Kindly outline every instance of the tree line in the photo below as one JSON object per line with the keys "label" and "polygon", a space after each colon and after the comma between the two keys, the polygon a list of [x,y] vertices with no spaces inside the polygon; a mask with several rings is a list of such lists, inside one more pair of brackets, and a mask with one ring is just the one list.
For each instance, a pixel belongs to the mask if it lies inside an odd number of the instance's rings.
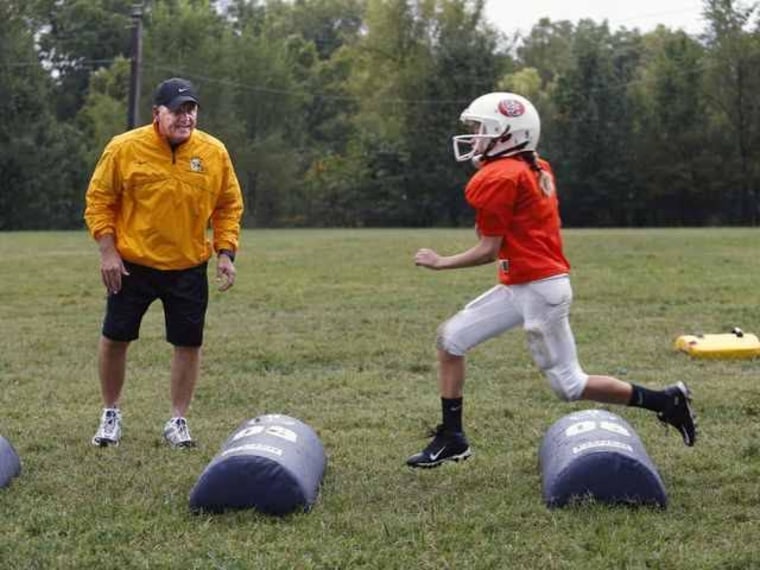
{"label": "tree line", "polygon": [[[518,92],[534,102],[542,117],[541,154],[554,164],[565,226],[757,225],[760,217],[760,32],[756,7],[731,0],[704,0],[705,30],[696,36],[662,26],[645,34],[636,29],[611,29],[607,22],[538,20],[527,35],[507,37],[486,20],[482,0],[155,0],[143,2],[140,118],[149,121],[153,87],[166,77],[183,76],[197,84],[201,99],[200,127],[221,139],[230,150],[246,199],[245,227],[369,226],[454,226],[472,223],[471,214],[463,199],[463,186],[472,171],[453,160],[450,137],[463,131],[457,117],[473,98],[495,89]],[[134,0],[5,0],[0,3],[0,230],[82,228],[83,195],[96,160],[110,137],[126,129]]]}

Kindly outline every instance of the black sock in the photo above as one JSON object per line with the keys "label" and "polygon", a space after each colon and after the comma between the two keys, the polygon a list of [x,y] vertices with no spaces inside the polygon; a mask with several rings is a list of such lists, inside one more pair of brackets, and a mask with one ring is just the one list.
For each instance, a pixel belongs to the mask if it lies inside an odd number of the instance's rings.
{"label": "black sock", "polygon": [[629,406],[639,407],[654,411],[661,411],[665,409],[673,398],[667,394],[663,391],[659,390],[651,390],[632,383],[633,390]]}
{"label": "black sock", "polygon": [[455,432],[462,432],[462,417],[463,397],[458,398],[441,398],[443,423],[444,429]]}

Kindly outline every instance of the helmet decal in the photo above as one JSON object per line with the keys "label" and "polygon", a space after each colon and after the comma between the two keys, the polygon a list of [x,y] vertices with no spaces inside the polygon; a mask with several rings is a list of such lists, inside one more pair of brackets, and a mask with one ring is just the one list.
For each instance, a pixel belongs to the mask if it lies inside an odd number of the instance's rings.
{"label": "helmet decal", "polygon": [[515,99],[502,99],[498,104],[498,111],[503,115],[510,118],[514,118],[522,116],[525,112],[525,106],[519,101]]}

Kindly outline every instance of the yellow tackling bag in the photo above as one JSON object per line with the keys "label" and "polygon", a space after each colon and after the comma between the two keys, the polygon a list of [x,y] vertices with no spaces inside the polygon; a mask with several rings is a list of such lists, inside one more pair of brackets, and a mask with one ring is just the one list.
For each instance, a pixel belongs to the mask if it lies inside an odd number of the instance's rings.
{"label": "yellow tackling bag", "polygon": [[687,335],[678,337],[675,345],[677,350],[684,352],[695,358],[730,359],[735,358],[749,358],[760,356],[760,341],[756,335],[744,333],[740,328],[734,328],[731,333],[721,334]]}

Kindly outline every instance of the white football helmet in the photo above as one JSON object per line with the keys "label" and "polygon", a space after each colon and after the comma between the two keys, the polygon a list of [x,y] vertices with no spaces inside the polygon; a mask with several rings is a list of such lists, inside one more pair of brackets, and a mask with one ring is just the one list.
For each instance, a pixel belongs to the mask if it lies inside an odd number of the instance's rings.
{"label": "white football helmet", "polygon": [[535,151],[540,137],[540,118],[536,109],[530,101],[517,94],[505,92],[494,92],[478,97],[460,114],[460,120],[469,127],[471,134],[453,136],[454,153],[457,161],[462,162],[471,160],[477,165],[486,159],[513,155],[523,151]]}

